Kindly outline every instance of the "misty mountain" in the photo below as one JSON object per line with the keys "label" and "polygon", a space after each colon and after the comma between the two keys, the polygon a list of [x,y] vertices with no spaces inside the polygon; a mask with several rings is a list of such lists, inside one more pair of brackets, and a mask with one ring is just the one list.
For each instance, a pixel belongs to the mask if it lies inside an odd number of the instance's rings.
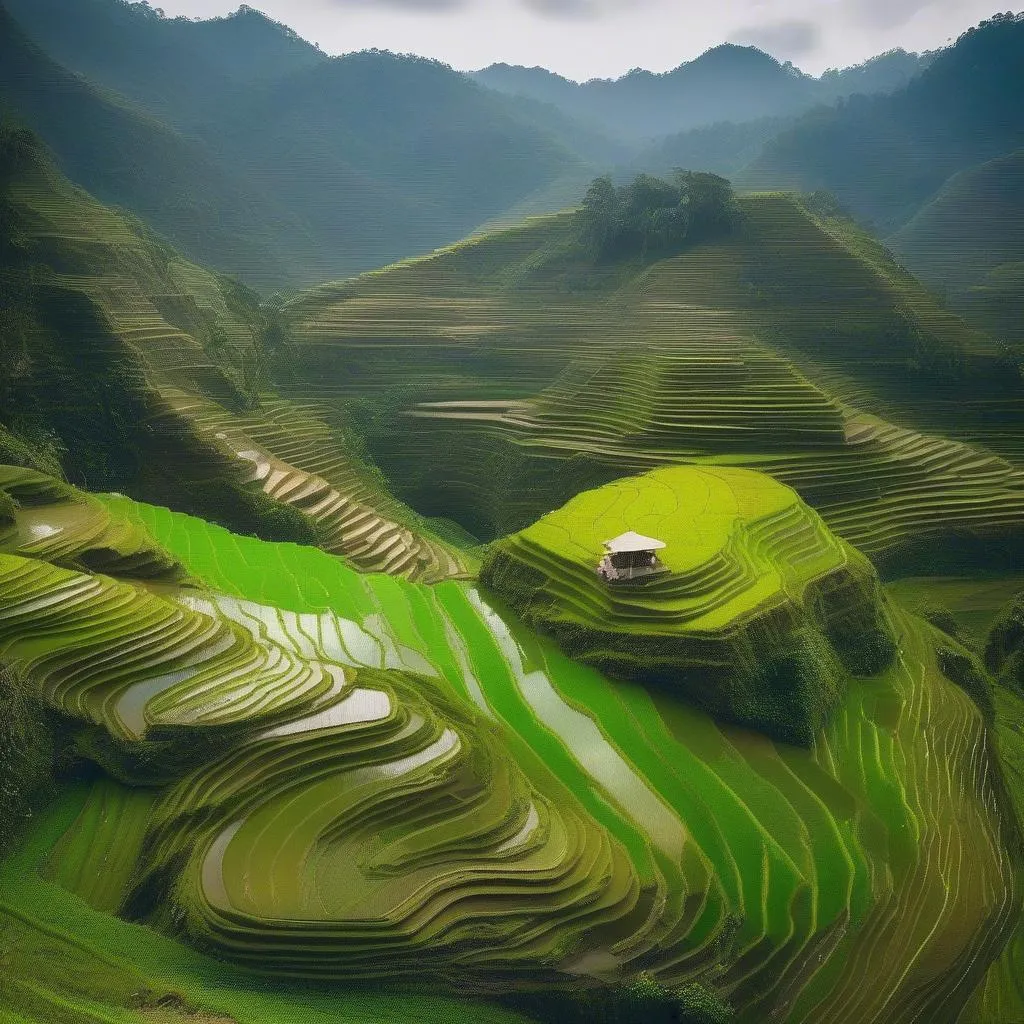
{"label": "misty mountain", "polygon": [[521,95],[558,106],[561,110],[615,137],[636,142],[722,122],[740,122],[794,114],[855,92],[873,93],[890,91],[905,84],[930,59],[896,49],[856,67],[828,72],[818,80],[754,47],[722,44],[668,72],[659,74],[637,69],[618,79],[596,79],[578,84],[545,69],[496,64],[474,73],[473,77],[493,89],[513,95]]}
{"label": "misty mountain", "polygon": [[144,4],[128,4],[115,0],[11,0],[5,4],[24,29],[53,59],[97,84],[124,95],[142,107],[179,127],[205,122],[230,94],[239,97],[254,85],[306,69],[326,60],[326,56],[291,30],[245,5],[228,17],[194,22],[185,18],[166,18]]}
{"label": "misty mountain", "polygon": [[982,327],[1001,337],[1024,342],[1024,153],[1022,149],[953,175],[924,207],[897,233],[887,240],[890,248],[927,284],[946,295],[950,304]]}
{"label": "misty mountain", "polygon": [[954,46],[940,52],[923,72],[891,96],[854,96],[832,107],[811,111],[768,143],[740,180],[747,186],[829,190],[860,219],[886,235],[908,221],[951,175],[1024,146],[1024,16],[1000,15],[963,34]]}
{"label": "misty mountain", "polygon": [[[449,243],[535,194],[587,179],[587,161],[556,136],[571,134],[558,111],[496,94],[439,62],[372,51],[331,59],[251,10],[205,24],[166,18],[143,6],[111,0],[44,0],[26,20],[80,73],[73,74],[42,53],[5,15],[0,98],[49,144],[66,174],[104,200],[131,210],[196,259],[264,285],[299,284],[348,274]],[[595,152],[606,144],[599,137],[583,132]],[[260,257],[272,240],[274,259]]]}
{"label": "misty mountain", "polygon": [[287,250],[302,246],[304,235],[301,225],[285,210],[250,185],[242,174],[224,167],[200,141],[189,138],[112,93],[94,88],[84,79],[56,64],[28,39],[0,5],[0,103],[10,108],[39,134],[68,175],[103,201],[131,210],[164,236],[172,239],[190,256],[261,281],[286,277]]}

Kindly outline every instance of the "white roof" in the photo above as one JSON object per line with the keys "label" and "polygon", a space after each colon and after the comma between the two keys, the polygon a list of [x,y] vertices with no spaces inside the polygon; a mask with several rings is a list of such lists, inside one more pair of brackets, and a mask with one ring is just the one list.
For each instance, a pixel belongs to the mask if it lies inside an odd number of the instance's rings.
{"label": "white roof", "polygon": [[654,538],[644,536],[632,531],[629,531],[611,540],[603,542],[606,550],[611,553],[659,550],[667,547],[666,543]]}

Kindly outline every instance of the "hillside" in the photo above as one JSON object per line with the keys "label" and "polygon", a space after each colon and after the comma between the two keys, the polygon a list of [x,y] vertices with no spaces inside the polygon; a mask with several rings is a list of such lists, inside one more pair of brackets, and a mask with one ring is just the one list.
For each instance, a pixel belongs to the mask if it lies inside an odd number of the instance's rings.
{"label": "hillside", "polygon": [[284,77],[324,61],[327,57],[286,28],[245,6],[229,17],[198,21],[185,18],[164,18],[148,5],[123,3],[110,0],[4,0],[10,13],[53,59],[107,90],[120,94],[181,129],[205,118],[217,97],[240,94],[269,78]]}
{"label": "hillside", "polygon": [[428,60],[370,52],[335,59],[253,94],[226,114],[217,131],[218,146],[226,157],[247,167],[252,178],[301,215],[324,247],[319,277],[329,277],[341,259],[357,266],[381,264],[454,240],[525,197],[567,175],[580,179],[583,161],[515,111],[514,107],[443,65]]}
{"label": "hillside", "polygon": [[493,93],[439,62],[372,51],[331,60],[253,11],[205,23],[164,17],[141,4],[126,5],[117,0],[51,1],[12,8],[39,45],[88,78],[86,82],[46,58],[16,27],[7,23],[8,77],[0,97],[52,146],[66,174],[104,199],[133,211],[198,261],[232,272],[260,287],[307,284],[386,263],[451,242],[545,190],[574,199],[588,176],[587,155],[609,154],[608,144],[555,112]]}
{"label": "hillside", "polygon": [[922,280],[946,295],[950,304],[983,327],[1010,340],[1024,343],[1024,311],[1016,285],[1024,265],[1024,149],[951,176],[931,201],[887,241],[889,245]]}
{"label": "hillside", "polygon": [[[719,719],[757,730],[783,742],[808,745],[842,703],[850,674],[875,674],[891,661],[894,647],[880,602],[877,577],[866,558],[834,537],[794,493],[767,476],[731,467],[672,466],[584,492],[521,532],[492,544],[480,579],[537,630],[551,634],[569,655],[607,674],[677,694]],[[635,530],[663,545],[657,552],[658,574],[639,580],[609,581],[595,573],[610,539],[628,535]]]}
{"label": "hillside", "polygon": [[179,133],[115,95],[97,89],[52,61],[33,44],[0,4],[0,104],[13,111],[45,141],[67,175],[103,200],[129,209],[191,256],[260,281],[276,281],[289,275],[287,250],[300,245],[304,234],[294,218],[240,175],[227,171],[206,146]]}
{"label": "hillside", "polygon": [[[1014,461],[1022,452],[1021,394],[998,346],[947,311],[873,240],[827,207],[812,208],[794,196],[773,193],[740,196],[741,225],[734,235],[649,264],[590,263],[575,247],[572,214],[544,218],[303,296],[286,308],[295,339],[297,390],[356,416],[380,465],[399,494],[428,515],[457,508],[460,524],[484,540],[520,529],[574,494],[624,474],[681,461],[719,462],[765,470],[796,489],[834,531],[888,567],[944,558],[1015,559],[1024,483],[1018,466],[991,452],[903,426],[942,406],[946,428],[964,440],[992,445]],[[942,398],[956,393],[956,409]]]}
{"label": "hillside", "polygon": [[[1003,1024],[1024,1019],[1024,395],[1019,353],[949,308],[825,192],[736,191],[713,173],[594,180],[588,161],[614,156],[619,142],[547,100],[500,95],[435,62],[372,51],[332,60],[254,11],[197,23],[109,0],[14,0],[70,71],[0,19],[0,82],[24,119],[0,121],[0,1023],[27,1024]],[[978,157],[905,235],[927,257],[929,238],[963,236],[976,291],[1019,267],[1011,229],[1017,164]],[[765,108],[824,85],[747,48],[725,47],[679,78],[680,113],[691,84],[757,65]],[[798,129],[796,112],[669,138],[658,159],[705,150],[734,166],[767,134]],[[248,278],[278,285],[403,257],[358,276],[265,296],[171,244],[194,217],[196,251],[229,245]],[[244,166],[239,219],[217,220],[242,176],[190,203],[174,183]],[[159,199],[160,180],[140,181],[164,159],[168,208],[145,221],[108,198]],[[665,76],[635,74],[622,95],[658,116]],[[111,192],[96,197],[58,169],[75,159]],[[915,60],[895,53],[858,80],[898,78]],[[50,148],[24,122],[52,132]]]}
{"label": "hillside", "polygon": [[[278,316],[244,286],[194,266],[136,224],[73,187],[51,167],[36,141],[26,131],[3,126],[0,235],[6,258],[2,280],[5,318],[0,439],[3,459],[58,473],[81,485],[150,497],[268,537],[318,543],[366,568],[441,577],[462,573],[467,562],[452,546],[433,536],[420,519],[385,492],[375,472],[354,451],[350,432],[324,423],[310,403],[284,403],[273,393],[273,375],[287,372],[288,349]],[[74,401],[68,401],[67,383],[73,382]]]}
{"label": "hillside", "polygon": [[[598,128],[612,137],[639,144],[657,136],[670,135],[720,122],[738,123],[795,114],[820,103],[830,103],[845,95],[890,92],[903,85],[927,63],[927,58],[897,50],[852,68],[831,71],[818,80],[752,47],[724,43],[663,74],[637,69],[617,79],[595,79],[578,84],[544,69],[498,64],[474,72],[475,79],[495,90],[552,104],[578,120]],[[700,163],[699,169],[715,169]]]}
{"label": "hillside", "polygon": [[829,190],[860,219],[873,224],[880,235],[889,234],[904,225],[951,175],[1019,148],[1024,140],[1024,114],[1016,98],[1024,91],[1024,15],[999,15],[962,35],[954,46],[940,52],[921,74],[890,96],[854,97],[832,109],[814,110],[772,141],[739,179],[750,186]]}
{"label": "hillside", "polygon": [[[451,990],[527,1004],[541,1021],[586,1020],[587,991],[646,978],[619,996],[645,1022],[731,1004],[752,1020],[783,1009],[793,1022],[871,1019],[888,1007],[962,1010],[1009,937],[1015,905],[995,777],[987,771],[987,724],[972,700],[940,669],[945,641],[922,622],[886,603],[902,639],[902,658],[872,677],[855,677],[811,751],[776,744],[573,662],[464,582],[429,587],[356,572],[321,552],[246,538],[165,510],[110,497],[106,514],[179,561],[191,584],[150,591],[125,575],[99,576],[53,564],[56,538],[31,550],[0,540],[0,652],[33,700],[62,716],[63,731],[93,764],[90,781],[64,788],[0,871],[0,901],[18,906],[18,971],[30,982],[4,998],[26,1020],[46,1019],[37,1008],[87,1005],[130,977],[172,1009],[227,1013],[241,1024],[257,1024],[275,1006],[275,1020],[326,1020],[319,990],[288,991],[275,983],[297,972],[344,987],[344,1021],[407,1020],[440,1021],[460,1010]],[[71,935],[70,962],[106,961],[107,971],[71,977],[33,967],[32,949],[44,958]],[[481,1001],[461,1010],[487,1022],[518,1019]],[[30,482],[7,478],[3,487],[31,506]],[[792,547],[773,556],[791,572],[801,561]],[[185,940],[222,958],[218,966],[182,944]],[[36,657],[39,636],[48,636],[48,659]],[[60,929],[42,925],[63,904]]]}

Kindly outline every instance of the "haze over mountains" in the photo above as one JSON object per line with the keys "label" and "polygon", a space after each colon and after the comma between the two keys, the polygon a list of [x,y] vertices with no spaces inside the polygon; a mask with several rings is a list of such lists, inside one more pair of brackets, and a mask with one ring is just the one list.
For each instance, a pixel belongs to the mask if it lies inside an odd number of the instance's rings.
{"label": "haze over mountains", "polygon": [[[0,10],[0,100],[47,142],[65,173],[103,200],[130,210],[190,257],[270,290],[315,284],[430,250],[479,229],[573,205],[596,174],[666,173],[678,166],[716,171],[746,188],[828,189],[863,225],[892,242],[914,270],[946,289],[956,307],[974,316],[978,272],[950,261],[940,281],[931,268],[952,243],[950,217],[915,222],[952,177],[1012,152],[1024,143],[1024,21],[999,15],[943,51],[919,56],[895,49],[858,66],[813,77],[752,47],[721,45],[663,75],[637,69],[619,79],[575,83],[543,69],[495,65],[467,75],[434,61],[373,50],[332,59],[287,28],[244,5],[232,16],[204,21],[165,17],[144,5],[112,0],[8,0]],[[1017,314],[1012,265],[1023,257],[1014,232],[1014,238],[991,247],[1000,257],[982,260],[1006,310],[998,323],[986,317],[982,326],[1004,331]],[[1004,189],[998,222],[1010,226],[1021,203],[1012,189]]]}
{"label": "haze over mountains", "polygon": [[[164,17],[143,5],[111,0],[7,0],[3,24],[2,100],[45,139],[66,172],[101,198],[131,210],[191,256],[267,287],[307,284],[375,266],[455,240],[485,223],[558,208],[576,202],[591,176],[614,168],[661,171],[678,164],[727,172],[755,184],[834,188],[842,201],[889,232],[906,222],[951,173],[1013,148],[1020,124],[995,125],[1002,114],[985,99],[995,87],[1013,95],[1014,69],[1022,67],[1019,24],[986,28],[935,59],[894,50],[856,67],[814,78],[751,47],[722,45],[664,75],[637,70],[620,79],[575,83],[543,70],[496,65],[467,76],[433,61],[372,51],[333,59],[251,8],[209,22]],[[892,132],[900,134],[903,194],[872,184],[871,159]],[[952,97],[961,128],[920,137]],[[989,111],[994,129],[972,144],[965,124]],[[818,141],[826,137],[857,151],[850,159],[821,154]],[[990,71],[978,77],[969,70],[982,55]],[[842,105],[843,97],[856,93],[874,97]]]}
{"label": "haze over mountains", "polygon": [[831,71],[818,78],[802,73],[788,62],[784,64],[754,47],[722,44],[668,72],[658,74],[639,68],[616,80],[595,79],[584,83],[575,83],[544,69],[496,64],[474,73],[473,77],[491,88],[553,104],[573,116],[600,127],[612,136],[639,142],[721,121],[747,121],[769,116],[790,115],[853,93],[885,93],[903,86],[930,61],[930,57],[893,50],[856,67]]}

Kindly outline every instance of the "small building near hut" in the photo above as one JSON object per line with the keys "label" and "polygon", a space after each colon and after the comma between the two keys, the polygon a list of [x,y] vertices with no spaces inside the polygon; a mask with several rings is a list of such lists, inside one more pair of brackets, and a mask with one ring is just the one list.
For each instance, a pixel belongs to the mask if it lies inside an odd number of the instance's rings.
{"label": "small building near hut", "polygon": [[665,542],[630,531],[604,543],[605,553],[597,567],[596,572],[605,582],[620,582],[659,574],[669,571],[658,558],[656,552],[666,547]]}

